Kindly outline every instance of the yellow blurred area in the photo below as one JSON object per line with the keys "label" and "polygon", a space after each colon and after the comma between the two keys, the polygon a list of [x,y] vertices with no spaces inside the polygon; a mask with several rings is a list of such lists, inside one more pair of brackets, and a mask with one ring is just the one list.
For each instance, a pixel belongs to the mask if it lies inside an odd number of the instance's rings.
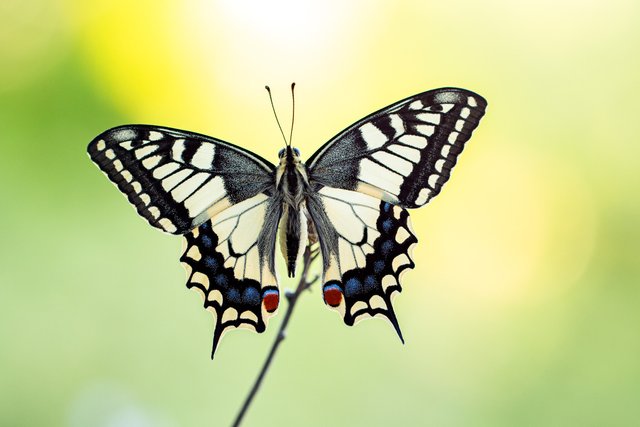
{"label": "yellow blurred area", "polygon": [[639,289],[640,271],[638,100],[640,96],[640,6],[635,0],[483,2],[365,1],[224,0],[147,1],[13,0],[0,3],[0,188],[2,192],[0,270],[0,379],[0,425],[140,426],[189,425],[229,425],[261,363],[282,317],[273,318],[266,334],[228,333],[213,363],[208,359],[211,321],[198,296],[184,289],[178,239],[160,235],[145,225],[86,157],[86,144],[102,130],[123,123],[151,123],[201,132],[241,145],[274,162],[282,142],[263,86],[270,85],[283,128],[290,124],[290,83],[296,81],[296,122],[293,139],[305,158],[346,126],[373,111],[411,94],[446,85],[474,90],[489,101],[487,112],[442,193],[428,207],[410,212],[419,243],[414,253],[416,268],[404,275],[403,292],[394,300],[407,345],[401,346],[386,323],[376,319],[348,328],[323,305],[319,289],[303,295],[293,317],[290,331],[246,420],[246,425],[576,426],[589,425],[628,426],[638,424],[640,387]]}

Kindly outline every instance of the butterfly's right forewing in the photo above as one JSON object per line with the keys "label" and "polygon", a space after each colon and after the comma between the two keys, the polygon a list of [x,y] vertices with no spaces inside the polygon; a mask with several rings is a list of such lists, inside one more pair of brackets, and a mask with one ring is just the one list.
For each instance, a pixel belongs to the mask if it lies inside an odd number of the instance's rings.
{"label": "butterfly's right forewing", "polygon": [[140,214],[153,226],[174,234],[184,234],[226,208],[265,191],[271,191],[274,184],[273,165],[260,157],[241,148],[220,140],[195,133],[162,127],[141,125],[127,125],[108,130],[97,137],[89,144],[88,151],[91,158],[128,198]]}

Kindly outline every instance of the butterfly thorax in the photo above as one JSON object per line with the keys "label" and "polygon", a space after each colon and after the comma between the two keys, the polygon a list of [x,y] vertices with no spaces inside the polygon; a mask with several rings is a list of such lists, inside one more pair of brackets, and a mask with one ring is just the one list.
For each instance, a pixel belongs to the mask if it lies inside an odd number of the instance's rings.
{"label": "butterfly thorax", "polygon": [[297,261],[301,258],[307,243],[307,219],[305,201],[305,194],[309,186],[306,169],[300,158],[298,150],[288,147],[280,153],[280,163],[276,171],[276,187],[283,199],[283,214],[280,223],[280,244],[282,253],[287,262],[288,273],[289,277],[294,277]]}

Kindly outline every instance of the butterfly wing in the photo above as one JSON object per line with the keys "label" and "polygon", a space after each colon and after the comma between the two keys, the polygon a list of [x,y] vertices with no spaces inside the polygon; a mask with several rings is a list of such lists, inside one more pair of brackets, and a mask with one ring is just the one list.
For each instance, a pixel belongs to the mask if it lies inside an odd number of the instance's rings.
{"label": "butterfly wing", "polygon": [[204,307],[214,315],[215,323],[213,341],[212,358],[223,333],[232,328],[246,328],[258,332],[263,332],[269,317],[275,313],[279,303],[279,294],[274,264],[274,252],[277,226],[281,213],[282,201],[260,193],[223,211],[185,235],[185,249],[181,259],[188,276],[187,287],[200,291],[204,300]]}
{"label": "butterfly wing", "polygon": [[392,296],[401,291],[400,278],[403,272],[414,267],[411,254],[417,239],[412,231],[407,210],[363,193],[328,187],[324,187],[308,201],[308,209],[318,232],[324,262],[323,295],[325,303],[339,312],[347,325],[351,326],[361,319],[378,315],[387,318],[393,325],[402,340],[402,335],[392,305]]}
{"label": "butterfly wing", "polygon": [[402,339],[398,323],[391,304],[391,296],[401,291],[400,276],[406,270],[414,267],[410,252],[417,240],[411,229],[407,208],[422,207],[440,192],[467,141],[483,116],[487,103],[481,96],[463,89],[445,88],[417,94],[377,111],[344,130],[319,149],[307,162],[310,182],[318,195],[309,200],[308,206],[320,241],[324,263],[323,292],[325,303],[340,312],[346,324],[351,325],[361,318],[380,315],[389,319]]}
{"label": "butterfly wing", "polygon": [[415,208],[425,204],[438,194],[449,177],[458,157],[484,113],[487,103],[481,96],[466,90],[454,88],[443,88],[425,92],[405,99],[382,109],[357,122],[334,137],[316,152],[307,162],[311,181],[320,186],[327,186],[362,192],[406,208]]}
{"label": "butterfly wing", "polygon": [[97,137],[88,145],[88,152],[91,158],[128,198],[137,210],[152,226],[173,234],[183,234],[195,228],[217,213],[237,203],[274,188],[274,166],[257,155],[229,143],[207,136],[170,128],[142,125],[125,125],[108,130]]}
{"label": "butterfly wing", "polygon": [[282,201],[274,194],[274,166],[258,156],[226,142],[203,135],[169,128],[140,125],[129,125],[111,129],[98,136],[89,144],[88,151],[91,158],[128,198],[140,214],[153,226],[174,234],[184,234],[185,249],[181,260],[188,274],[187,287],[198,290],[203,295],[205,308],[212,312],[215,320],[212,355],[225,331],[235,328],[246,328],[263,333],[269,317],[275,313],[280,301],[274,263],[275,242]]}

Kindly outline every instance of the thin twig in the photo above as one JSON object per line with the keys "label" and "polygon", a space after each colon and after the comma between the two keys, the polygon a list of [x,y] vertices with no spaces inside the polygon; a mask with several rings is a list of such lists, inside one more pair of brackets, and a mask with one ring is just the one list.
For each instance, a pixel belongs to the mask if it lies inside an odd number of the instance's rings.
{"label": "thin twig", "polygon": [[253,385],[232,425],[234,427],[240,426],[243,418],[254,398],[270,366],[274,356],[281,342],[285,339],[287,327],[295,305],[301,293],[307,289],[320,278],[317,276],[309,281],[307,278],[309,271],[309,267],[313,261],[317,258],[319,251],[316,247],[313,251],[307,246],[303,260],[303,270],[301,274],[300,279],[295,291],[285,291],[288,303],[287,309],[275,339],[264,363]]}

